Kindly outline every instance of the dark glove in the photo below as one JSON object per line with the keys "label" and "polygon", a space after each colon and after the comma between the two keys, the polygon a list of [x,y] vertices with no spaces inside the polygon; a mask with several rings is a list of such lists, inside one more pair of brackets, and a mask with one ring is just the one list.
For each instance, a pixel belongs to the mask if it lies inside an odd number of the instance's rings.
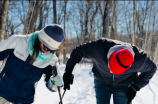
{"label": "dark glove", "polygon": [[72,72],[66,71],[63,76],[64,86],[64,90],[68,89],[69,91],[70,89],[70,84],[73,84],[73,80],[74,76],[73,74],[70,73]]}
{"label": "dark glove", "polygon": [[127,104],[131,104],[130,103],[134,98],[136,95],[137,91],[139,91],[141,89],[136,86],[137,85],[131,84],[129,88],[128,86],[128,89],[126,91],[126,96],[128,100]]}

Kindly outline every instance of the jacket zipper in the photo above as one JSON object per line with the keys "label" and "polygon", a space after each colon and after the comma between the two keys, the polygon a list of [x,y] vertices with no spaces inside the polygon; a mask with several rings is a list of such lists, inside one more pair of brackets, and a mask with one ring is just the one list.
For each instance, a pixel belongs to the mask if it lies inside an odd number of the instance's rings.
{"label": "jacket zipper", "polygon": [[114,80],[114,72],[113,74],[113,82]]}

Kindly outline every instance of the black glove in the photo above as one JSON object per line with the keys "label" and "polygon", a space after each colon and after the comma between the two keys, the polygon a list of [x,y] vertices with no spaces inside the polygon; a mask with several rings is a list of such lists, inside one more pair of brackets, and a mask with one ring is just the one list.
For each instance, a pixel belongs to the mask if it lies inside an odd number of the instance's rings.
{"label": "black glove", "polygon": [[137,85],[131,84],[129,88],[128,86],[128,89],[126,91],[126,96],[128,100],[127,104],[131,104],[130,103],[134,98],[136,95],[137,91],[139,91],[141,89],[136,86]]}
{"label": "black glove", "polygon": [[70,89],[70,84],[73,84],[73,80],[74,76],[73,74],[70,73],[72,72],[66,71],[63,76],[64,86],[64,90],[68,89],[69,91]]}

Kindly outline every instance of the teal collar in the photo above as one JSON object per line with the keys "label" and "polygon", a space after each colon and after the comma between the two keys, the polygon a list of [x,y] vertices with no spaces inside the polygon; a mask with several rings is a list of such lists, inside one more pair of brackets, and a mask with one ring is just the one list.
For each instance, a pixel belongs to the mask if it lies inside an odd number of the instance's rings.
{"label": "teal collar", "polygon": [[[33,46],[36,38],[38,37],[39,31],[37,31],[33,33],[30,37],[28,43],[28,51],[31,56],[32,56],[33,52]],[[53,54],[51,53],[47,54],[40,51],[39,50],[39,54],[37,58],[35,59],[38,61],[44,61]]]}

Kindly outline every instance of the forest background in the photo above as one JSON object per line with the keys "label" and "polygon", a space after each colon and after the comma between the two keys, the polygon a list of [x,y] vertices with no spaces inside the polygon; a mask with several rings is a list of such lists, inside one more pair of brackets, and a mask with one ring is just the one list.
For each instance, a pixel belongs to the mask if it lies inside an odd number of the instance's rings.
{"label": "forest background", "polygon": [[96,40],[102,37],[109,38],[126,42],[130,43],[139,47],[145,50],[150,58],[156,63],[158,62],[158,14],[158,1],[151,1],[147,0],[143,1],[135,1],[137,0],[129,1],[102,0],[71,0],[0,0],[0,41],[3,41],[12,35],[25,35],[33,33],[35,31],[41,30],[45,26],[49,24],[58,24],[62,26],[65,34],[65,38],[63,42],[60,46],[59,50],[57,54],[58,55],[62,54],[62,63],[66,63],[67,57],[66,55],[71,53],[72,49],[78,45],[89,41]]}

